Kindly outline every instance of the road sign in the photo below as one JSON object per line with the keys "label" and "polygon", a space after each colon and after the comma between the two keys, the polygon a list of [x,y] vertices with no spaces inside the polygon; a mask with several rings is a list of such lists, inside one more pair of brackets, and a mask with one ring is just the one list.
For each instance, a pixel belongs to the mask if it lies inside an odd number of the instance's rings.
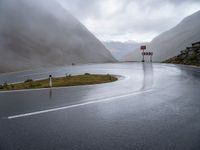
{"label": "road sign", "polygon": [[139,48],[142,50],[146,50],[146,45],[143,45]]}
{"label": "road sign", "polygon": [[142,62],[144,62],[144,56],[150,56],[150,62],[152,62],[152,60],[153,52],[144,52],[143,50],[142,54],[143,58]]}
{"label": "road sign", "polygon": [[153,54],[153,52],[142,52],[143,57],[145,55],[147,55],[152,56]]}

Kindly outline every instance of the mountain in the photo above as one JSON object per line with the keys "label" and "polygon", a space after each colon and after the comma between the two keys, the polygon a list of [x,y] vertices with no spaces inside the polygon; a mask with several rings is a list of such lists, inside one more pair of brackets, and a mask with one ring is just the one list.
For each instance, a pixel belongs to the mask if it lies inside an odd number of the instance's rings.
{"label": "mountain", "polygon": [[103,42],[103,43],[106,47],[112,54],[116,59],[121,60],[122,60],[125,55],[131,52],[135,49],[139,47],[140,44],[136,42],[132,41],[123,42],[113,41],[107,41]]}
{"label": "mountain", "polygon": [[192,43],[192,46],[185,48],[187,49],[182,50],[180,54],[169,59],[163,62],[166,63],[181,64],[189,65],[193,65],[200,66],[200,42],[195,42],[197,43]]}
{"label": "mountain", "polygon": [[[179,54],[179,52],[192,43],[196,42],[200,40],[200,11],[197,12],[187,17],[181,21],[178,25],[171,29],[161,34],[152,40],[149,45],[148,48],[149,51],[153,51],[154,53],[153,60],[156,61],[160,62],[177,55]],[[135,60],[141,60],[140,56],[138,53],[138,51],[135,51],[130,54],[126,55],[128,56],[132,55],[133,57],[128,59]],[[125,59],[127,59],[126,56]]]}
{"label": "mountain", "polygon": [[39,1],[31,0],[1,0],[0,5],[0,72],[5,72],[23,70],[44,67],[48,67],[66,65],[74,63],[91,63],[114,62],[115,60],[111,54],[99,40],[92,34],[64,8],[62,6],[59,1],[53,0],[43,0]]}

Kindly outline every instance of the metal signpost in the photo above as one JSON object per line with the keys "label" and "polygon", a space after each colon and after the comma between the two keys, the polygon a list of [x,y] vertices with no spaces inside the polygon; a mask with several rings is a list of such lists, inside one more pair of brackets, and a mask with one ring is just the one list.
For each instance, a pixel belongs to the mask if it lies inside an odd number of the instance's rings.
{"label": "metal signpost", "polygon": [[150,57],[150,62],[152,62],[153,52],[151,52]]}
{"label": "metal signpost", "polygon": [[[144,50],[146,50],[146,45],[144,45],[139,48],[143,51],[142,54],[144,53]],[[143,63],[144,61],[144,55],[141,56],[143,56],[142,61]]]}
{"label": "metal signpost", "polygon": [[140,48],[141,51],[142,49],[142,54],[141,52],[142,56],[142,62],[146,62],[145,61],[144,57],[145,55],[150,56],[150,62],[152,62],[152,60],[153,52],[145,52],[143,51],[147,49],[146,46],[147,45],[142,45]]}

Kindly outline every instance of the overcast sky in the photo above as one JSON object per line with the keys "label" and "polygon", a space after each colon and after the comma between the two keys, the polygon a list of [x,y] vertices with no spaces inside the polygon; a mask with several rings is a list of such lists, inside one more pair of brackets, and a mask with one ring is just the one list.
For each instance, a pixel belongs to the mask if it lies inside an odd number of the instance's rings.
{"label": "overcast sky", "polygon": [[122,42],[131,40],[139,42],[143,42],[150,41],[156,36],[161,33],[169,29],[177,24],[185,17],[199,10],[200,10],[200,0],[60,0],[65,2],[65,7],[77,18],[98,38],[102,41],[122,41]]}

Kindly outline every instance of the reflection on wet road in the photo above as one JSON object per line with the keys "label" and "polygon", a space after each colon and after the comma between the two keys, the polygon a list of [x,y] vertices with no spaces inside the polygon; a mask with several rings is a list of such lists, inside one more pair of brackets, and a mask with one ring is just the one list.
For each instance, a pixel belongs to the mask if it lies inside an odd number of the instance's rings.
{"label": "reflection on wet road", "polygon": [[144,63],[142,64],[143,74],[143,81],[141,90],[149,89],[153,87],[153,82],[154,78],[153,75],[154,77],[153,72],[153,67],[152,63]]}

